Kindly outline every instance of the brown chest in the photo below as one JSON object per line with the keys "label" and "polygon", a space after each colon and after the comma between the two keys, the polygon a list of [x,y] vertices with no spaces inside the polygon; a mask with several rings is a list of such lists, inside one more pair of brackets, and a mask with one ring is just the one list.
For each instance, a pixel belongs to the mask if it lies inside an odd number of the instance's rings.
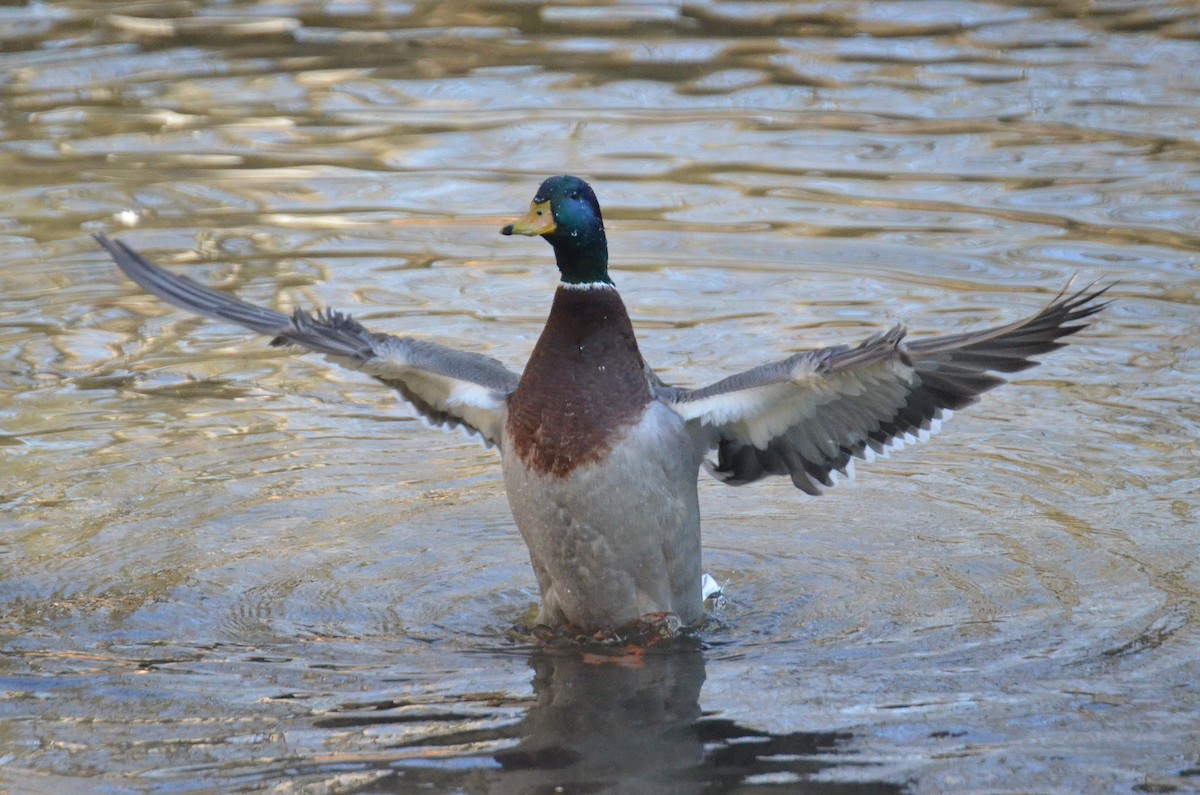
{"label": "brown chest", "polygon": [[515,392],[508,399],[508,437],[512,450],[527,466],[540,473],[565,476],[581,465],[599,460],[629,425],[639,420],[651,399],[643,364],[625,308],[614,289],[575,290],[560,287],[546,325]]}

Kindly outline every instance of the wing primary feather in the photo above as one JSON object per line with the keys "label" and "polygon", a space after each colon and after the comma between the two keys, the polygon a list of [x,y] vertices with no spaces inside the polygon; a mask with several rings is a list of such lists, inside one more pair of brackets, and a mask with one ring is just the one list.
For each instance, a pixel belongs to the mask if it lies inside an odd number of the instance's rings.
{"label": "wing primary feather", "polygon": [[109,254],[127,276],[148,292],[175,306],[210,318],[228,321],[265,334],[277,333],[288,325],[288,316],[282,313],[254,305],[202,285],[187,277],[174,274],[151,263],[123,242],[111,240],[101,233],[93,237]]}

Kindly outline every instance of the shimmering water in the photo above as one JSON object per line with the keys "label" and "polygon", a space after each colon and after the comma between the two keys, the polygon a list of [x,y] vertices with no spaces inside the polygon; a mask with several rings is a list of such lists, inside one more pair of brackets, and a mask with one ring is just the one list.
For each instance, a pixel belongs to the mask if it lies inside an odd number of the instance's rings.
{"label": "shimmering water", "polygon": [[[7,792],[550,792],[1169,792],[1200,783],[1200,408],[1200,166],[1200,13],[1191,2],[834,2],[818,3],[182,2],[43,2],[0,6],[0,736],[0,790]],[[604,205],[617,278],[650,361],[667,380],[692,386],[816,344],[853,341],[901,319],[917,333],[958,331],[1031,312],[1071,278],[1119,280],[1116,303],[1068,347],[953,420],[932,443],[858,469],[858,481],[812,500],[781,481],[737,489],[702,483],[707,569],[728,586],[729,606],[714,615],[697,649],[658,650],[639,659],[539,648],[507,631],[529,617],[537,589],[503,497],[495,455],[457,436],[432,432],[374,382],[159,304],[122,278],[88,235],[113,232],[166,265],[272,307],[332,305],[376,328],[452,343],[521,366],[543,322],[556,275],[541,241],[501,239],[498,225],[522,212],[542,177],[567,171],[591,179]]]}

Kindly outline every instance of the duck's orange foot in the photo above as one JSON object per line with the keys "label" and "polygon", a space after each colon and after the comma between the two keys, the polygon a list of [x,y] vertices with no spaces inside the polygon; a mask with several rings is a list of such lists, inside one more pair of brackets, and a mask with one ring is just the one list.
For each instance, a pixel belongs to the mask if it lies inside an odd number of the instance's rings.
{"label": "duck's orange foot", "polygon": [[682,620],[676,615],[672,613],[652,613],[641,617],[636,623],[645,636],[645,644],[651,646],[661,642],[673,640],[677,638],[684,627]]}

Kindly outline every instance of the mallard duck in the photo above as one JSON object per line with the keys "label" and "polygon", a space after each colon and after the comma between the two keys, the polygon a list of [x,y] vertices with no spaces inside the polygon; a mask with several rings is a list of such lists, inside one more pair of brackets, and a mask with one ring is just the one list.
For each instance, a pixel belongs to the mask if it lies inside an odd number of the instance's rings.
{"label": "mallard duck", "polygon": [[856,346],[834,346],[796,354],[696,389],[668,386],[646,365],[625,307],[608,271],[608,252],[600,205],[591,187],[581,178],[557,175],[542,182],[525,217],[501,229],[503,235],[540,236],[552,246],[561,278],[544,328],[522,373],[513,372],[494,358],[409,338],[373,333],[345,314],[329,310],[284,314],[249,304],[157,267],[120,241],[96,236],[126,274],[147,291],[183,309],[273,336],[272,345],[297,345],[390,385],[432,424],[466,428],[500,451],[505,485],[514,518],[528,549],[541,594],[540,624],[598,632],[666,614],[689,626],[703,619],[700,521],[696,483],[703,465],[723,483],[741,485],[772,475],[787,476],[801,491],[816,495],[852,470],[854,459],[866,459],[936,430],[944,418],[1005,381],[998,375],[1034,366],[1032,357],[1055,350],[1107,303],[1098,300],[1107,288],[1060,295],[1033,315],[1010,324],[967,333],[908,341],[903,325],[875,334]]}

